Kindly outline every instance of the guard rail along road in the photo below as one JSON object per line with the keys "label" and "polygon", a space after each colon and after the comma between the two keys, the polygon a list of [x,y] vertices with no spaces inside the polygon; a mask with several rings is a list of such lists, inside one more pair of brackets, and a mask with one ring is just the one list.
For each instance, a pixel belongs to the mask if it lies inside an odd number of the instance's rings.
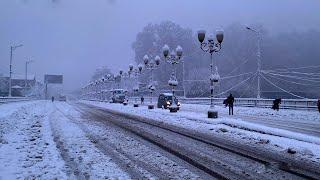
{"label": "guard rail along road", "polygon": [[[282,99],[280,107],[282,109],[291,109],[310,110],[316,110],[317,108],[317,99]],[[270,99],[244,98],[235,98],[235,100],[234,105],[237,106],[254,107],[271,108],[273,103],[274,99]],[[192,104],[210,104],[210,98],[186,98],[180,97],[181,102]],[[214,98],[214,103],[218,105],[223,105],[223,100],[227,99],[225,98]]]}
{"label": "guard rail along road", "polygon": [[31,98],[25,97],[0,97],[0,104],[13,102],[26,101],[31,100]]}

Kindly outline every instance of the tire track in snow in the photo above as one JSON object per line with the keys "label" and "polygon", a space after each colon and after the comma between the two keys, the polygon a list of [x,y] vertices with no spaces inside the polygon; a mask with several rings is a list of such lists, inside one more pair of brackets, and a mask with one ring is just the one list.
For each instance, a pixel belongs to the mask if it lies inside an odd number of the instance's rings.
{"label": "tire track in snow", "polygon": [[[203,137],[199,137],[199,136],[193,133],[188,132],[185,130],[171,125],[153,122],[153,121],[147,118],[140,117],[133,115],[128,115],[128,114],[102,108],[96,107],[97,106],[83,104],[82,106],[87,109],[91,108],[90,110],[95,109],[95,112],[100,115],[101,118],[105,118],[107,120],[105,114],[104,116],[102,112],[114,114],[116,116],[121,116],[125,118],[131,119],[137,122],[146,124],[173,132],[202,142],[207,143],[211,145],[239,155],[268,165],[272,169],[297,178],[311,178],[318,177],[317,170],[315,170],[314,162],[308,162],[303,164],[309,164],[312,172],[306,171],[306,167],[301,170],[296,169],[298,166],[302,168],[301,163],[297,163],[298,159],[288,159],[288,157],[279,154],[275,154],[264,149],[259,148],[259,152],[252,147],[250,149],[247,145],[242,145],[236,142],[226,141],[220,138],[214,137],[209,137],[210,141],[206,140],[208,137],[203,134]],[[91,113],[88,109],[87,113]],[[276,160],[274,156],[274,155],[276,155]],[[138,132],[141,130],[137,130]],[[202,135],[201,133],[198,135]]]}
{"label": "tire track in snow", "polygon": [[[117,147],[116,145],[111,142],[107,142],[104,138],[98,137],[99,135],[93,133],[89,130],[87,126],[78,121],[73,117],[62,112],[60,113],[62,113],[69,119],[73,122],[74,122],[87,134],[88,138],[90,138],[102,152],[106,152],[109,156],[111,152],[111,154],[113,158],[118,159],[116,160],[120,163],[119,165],[123,164],[122,166],[125,166],[124,169],[128,170],[128,165],[127,165],[129,161],[130,170],[132,171],[132,167],[139,168],[139,167],[144,169],[148,172],[153,174],[151,175],[153,176],[148,175],[148,179],[152,177],[156,177],[158,179],[172,179],[172,175],[175,175],[173,174],[168,174],[168,172],[163,170],[150,162],[143,162],[145,161],[136,157],[127,150],[120,148],[122,147]],[[140,178],[138,178],[136,173],[132,175],[135,180],[136,179],[146,178],[145,174],[146,172],[144,172],[143,176]],[[114,124],[109,123],[105,124],[106,122],[107,121],[102,122],[109,127],[110,126],[114,128],[119,129],[119,127],[112,125]],[[85,113],[77,108],[75,109],[82,114]],[[129,136],[134,136],[136,135],[129,133],[131,132],[125,132],[132,134]],[[125,160],[126,161],[124,164],[120,162]],[[140,139],[142,139],[138,137],[134,137]],[[195,177],[191,177],[192,180]],[[122,127],[121,130],[123,131]]]}
{"label": "tire track in snow", "polygon": [[82,165],[75,162],[73,157],[69,154],[69,151],[64,145],[63,139],[62,139],[58,130],[57,124],[52,119],[53,116],[59,112],[57,111],[55,111],[50,114],[50,126],[52,131],[53,139],[56,144],[57,149],[60,151],[60,154],[66,165],[68,170],[67,173],[68,176],[74,177],[81,180],[90,178],[90,173],[88,173],[88,168],[87,168]]}

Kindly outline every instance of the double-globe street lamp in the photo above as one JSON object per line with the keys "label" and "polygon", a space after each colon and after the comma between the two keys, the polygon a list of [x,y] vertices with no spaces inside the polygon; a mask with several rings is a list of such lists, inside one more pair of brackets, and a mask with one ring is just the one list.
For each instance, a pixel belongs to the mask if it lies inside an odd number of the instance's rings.
{"label": "double-globe street lamp", "polygon": [[211,35],[208,36],[207,41],[205,41],[206,33],[207,32],[203,30],[199,30],[201,31],[198,31],[198,39],[201,45],[200,48],[205,52],[211,53],[210,54],[211,61],[210,68],[211,73],[210,78],[210,89],[211,99],[210,108],[208,112],[208,118],[218,118],[218,113],[214,108],[213,96],[214,92],[214,87],[219,83],[220,77],[218,71],[217,65],[215,64],[214,66],[213,57],[213,53],[218,52],[221,50],[221,44],[223,40],[224,36],[223,31],[221,30],[217,30],[216,33],[216,42],[213,36]]}
{"label": "double-globe street lamp", "polygon": [[139,85],[138,78],[142,71],[143,67],[140,63],[137,68],[133,68],[135,67],[131,64],[129,66],[129,70],[128,72],[129,78],[133,77],[134,79],[135,86],[134,84],[133,88],[133,92],[134,100],[135,98],[134,105],[132,106],[136,107],[139,107],[138,101],[138,97],[137,97],[139,89]]}
{"label": "double-globe street lamp", "polygon": [[28,65],[34,61],[32,60],[27,60],[25,63],[25,91],[26,91],[28,87],[27,88],[28,84],[27,86],[28,76]]}
{"label": "double-globe street lamp", "polygon": [[143,57],[143,61],[144,63],[145,69],[150,70],[151,74],[149,83],[148,88],[151,96],[150,99],[150,104],[148,105],[148,109],[154,109],[154,106],[152,101],[152,97],[153,93],[155,90],[155,85],[153,77],[153,71],[159,67],[160,63],[160,58],[159,56],[155,56],[155,57],[150,59],[148,55],[146,55]]}
{"label": "double-globe street lamp", "polygon": [[175,95],[175,87],[178,86],[178,82],[176,74],[176,69],[175,65],[179,63],[181,59],[183,52],[183,51],[180,45],[177,46],[175,51],[172,50],[170,53],[170,49],[168,45],[164,45],[164,47],[162,48],[164,59],[165,57],[165,61],[171,64],[172,64],[172,72],[169,80],[168,83],[172,88],[172,102],[169,108],[170,112],[177,112],[179,108],[177,104],[177,101]]}
{"label": "double-globe street lamp", "polygon": [[134,76],[136,85],[133,88],[133,90],[134,94],[133,94],[135,97],[134,107],[139,107],[138,101],[138,97],[137,97],[139,90],[139,77],[141,74],[143,69],[143,65],[141,64],[139,64],[137,68],[134,69]]}

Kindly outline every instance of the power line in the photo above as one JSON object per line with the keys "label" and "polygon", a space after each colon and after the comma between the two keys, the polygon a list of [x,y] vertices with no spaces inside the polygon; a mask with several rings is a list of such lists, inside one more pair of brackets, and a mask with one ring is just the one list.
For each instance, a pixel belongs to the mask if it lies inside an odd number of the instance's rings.
{"label": "power line", "polygon": [[262,74],[261,73],[261,77],[267,81],[269,83],[275,87],[281,90],[282,91],[287,93],[295,97],[302,98],[303,99],[307,99],[307,98],[294,94],[280,87],[273,83],[269,80]]}
{"label": "power line", "polygon": [[222,77],[221,80],[228,79],[241,76],[243,75],[252,74],[256,72],[249,72],[247,73],[240,74],[238,75],[230,76]]}
{"label": "power line", "polygon": [[286,75],[271,73],[267,73],[265,74],[269,74],[277,76],[285,77],[299,80],[313,82],[320,83],[320,81],[316,81],[312,79],[308,78],[299,77],[295,76]]}
{"label": "power line", "polygon": [[253,80],[258,76],[256,75],[254,76],[253,76],[252,80],[250,82],[247,87],[244,91],[240,96],[241,99],[249,89],[252,88],[250,85],[251,84],[255,81]]}
{"label": "power line", "polygon": [[293,81],[291,81],[277,77],[273,76],[275,75],[265,74],[267,75],[272,78],[273,78],[283,81],[294,84],[306,86],[319,86],[320,87],[319,85],[312,84],[308,84],[300,83]]}
{"label": "power line", "polygon": [[281,68],[270,70],[264,70],[267,71],[272,71],[287,70],[293,70],[304,69],[308,69],[319,68],[320,66],[320,65],[316,65],[318,66],[306,66],[302,67],[288,68]]}
{"label": "power line", "polygon": [[296,74],[304,76],[316,76],[314,77],[310,77],[311,79],[314,78],[320,78],[320,73],[308,73],[302,72],[288,71],[284,72],[274,71],[263,71],[268,73],[269,72],[283,74]]}
{"label": "power line", "polygon": [[256,75],[255,73],[253,76],[251,76],[248,78],[244,80],[232,87],[214,96],[219,96],[226,93],[231,90],[240,85],[247,81]]}
{"label": "power line", "polygon": [[[254,72],[250,72],[241,74],[238,75],[228,76],[220,78],[221,80],[233,78],[238,77],[245,75],[249,75],[250,73],[250,75],[256,73]],[[202,82],[207,81],[209,80],[185,80],[183,81],[190,82],[197,82],[200,81],[198,82],[204,81]]]}

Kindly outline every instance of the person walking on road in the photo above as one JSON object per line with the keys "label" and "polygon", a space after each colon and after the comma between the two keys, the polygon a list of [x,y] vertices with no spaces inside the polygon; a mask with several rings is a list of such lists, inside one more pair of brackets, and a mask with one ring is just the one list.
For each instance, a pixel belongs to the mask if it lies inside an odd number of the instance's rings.
{"label": "person walking on road", "polygon": [[53,95],[51,99],[52,101],[53,103],[54,101],[54,97]]}
{"label": "person walking on road", "polygon": [[141,96],[141,104],[144,104],[144,98],[145,97]]}
{"label": "person walking on road", "polygon": [[232,94],[230,94],[227,99],[227,103],[229,107],[229,115],[233,115],[233,110],[234,100],[234,96],[233,98]]}
{"label": "person walking on road", "polygon": [[317,105],[319,113],[320,113],[320,99],[318,99]]}

